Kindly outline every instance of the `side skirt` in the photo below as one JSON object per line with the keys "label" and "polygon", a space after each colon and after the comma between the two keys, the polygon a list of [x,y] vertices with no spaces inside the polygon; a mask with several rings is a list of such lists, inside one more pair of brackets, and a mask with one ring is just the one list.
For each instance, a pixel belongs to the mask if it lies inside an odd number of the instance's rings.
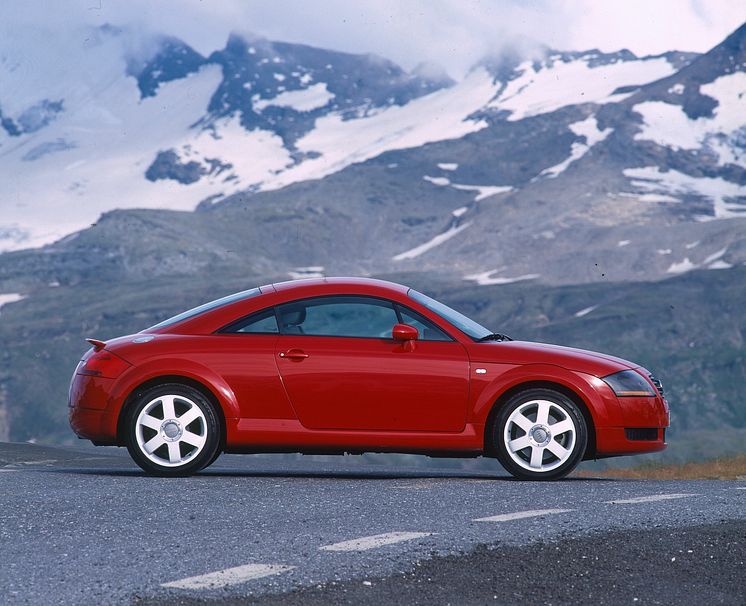
{"label": "side skirt", "polygon": [[295,453],[318,454],[360,454],[368,452],[421,454],[437,457],[476,457],[483,454],[483,425],[466,424],[462,432],[406,432],[339,430],[308,430],[298,420],[287,419],[229,419],[225,452],[234,453]]}

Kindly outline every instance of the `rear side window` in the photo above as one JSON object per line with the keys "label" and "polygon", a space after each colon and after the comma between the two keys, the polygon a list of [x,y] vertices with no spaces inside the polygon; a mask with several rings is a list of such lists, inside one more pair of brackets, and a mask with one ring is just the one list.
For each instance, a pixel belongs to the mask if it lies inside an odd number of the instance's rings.
{"label": "rear side window", "polygon": [[269,308],[253,314],[239,321],[232,324],[219,332],[223,333],[265,334],[279,334],[274,308]]}
{"label": "rear side window", "polygon": [[179,314],[150,327],[148,330],[160,329],[194,317],[222,306],[241,300],[253,297],[259,295],[261,292],[259,288],[253,288],[218,299],[204,304]]}

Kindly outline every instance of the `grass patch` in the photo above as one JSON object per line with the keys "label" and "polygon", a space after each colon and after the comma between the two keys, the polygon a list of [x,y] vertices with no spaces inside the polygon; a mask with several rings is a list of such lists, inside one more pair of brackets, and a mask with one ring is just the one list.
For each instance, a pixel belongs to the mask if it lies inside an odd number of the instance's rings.
{"label": "grass patch", "polygon": [[636,467],[604,470],[599,472],[582,470],[575,475],[581,477],[600,477],[634,479],[665,480],[746,480],[746,454],[728,457],[724,457],[705,461],[679,464],[646,464]]}

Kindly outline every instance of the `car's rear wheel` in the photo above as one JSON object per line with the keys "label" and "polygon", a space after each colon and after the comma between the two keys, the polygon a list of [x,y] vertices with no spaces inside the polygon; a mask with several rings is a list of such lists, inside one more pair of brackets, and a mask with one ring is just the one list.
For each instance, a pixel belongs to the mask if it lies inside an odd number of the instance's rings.
{"label": "car's rear wheel", "polygon": [[139,395],[125,417],[127,448],[134,461],[149,474],[164,476],[186,476],[197,472],[214,461],[220,445],[220,430],[219,421],[212,403],[198,390],[182,384],[164,384],[150,389]]}
{"label": "car's rear wheel", "polygon": [[588,432],[584,416],[576,403],[562,393],[547,389],[530,389],[514,395],[499,411],[493,429],[493,438],[498,460],[514,477],[531,480],[551,480],[566,477],[582,460],[586,448]]}

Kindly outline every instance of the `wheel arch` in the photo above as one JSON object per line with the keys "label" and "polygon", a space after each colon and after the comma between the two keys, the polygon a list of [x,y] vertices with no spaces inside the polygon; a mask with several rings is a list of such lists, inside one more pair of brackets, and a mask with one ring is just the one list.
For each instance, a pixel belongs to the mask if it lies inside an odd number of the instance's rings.
{"label": "wheel arch", "polygon": [[220,424],[220,441],[219,450],[224,450],[226,444],[227,426],[225,412],[218,397],[209,386],[193,378],[176,374],[167,374],[150,378],[131,389],[121,406],[117,420],[117,446],[125,446],[125,428],[124,420],[130,408],[142,392],[160,385],[174,383],[188,386],[198,391],[213,404]]}
{"label": "wheel arch", "polygon": [[499,412],[502,408],[512,397],[521,392],[531,389],[549,389],[563,394],[575,403],[581,411],[586,422],[588,433],[588,441],[584,455],[583,460],[595,458],[596,448],[596,434],[594,421],[588,404],[579,393],[563,384],[549,380],[529,380],[512,386],[500,393],[493,403],[484,426],[484,451],[486,455],[495,456],[496,450],[492,443],[493,427]]}

